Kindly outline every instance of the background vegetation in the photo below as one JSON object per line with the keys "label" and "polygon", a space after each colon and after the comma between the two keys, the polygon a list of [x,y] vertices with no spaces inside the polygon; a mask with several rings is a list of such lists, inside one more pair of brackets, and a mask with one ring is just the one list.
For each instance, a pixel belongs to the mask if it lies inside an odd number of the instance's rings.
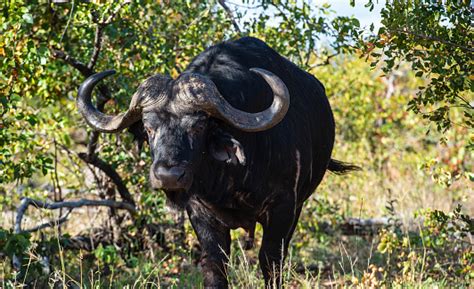
{"label": "background vegetation", "polygon": [[[200,287],[200,276],[196,264],[200,248],[182,212],[172,212],[166,207],[164,194],[149,189],[146,176],[150,162],[147,144],[139,149],[131,133],[104,135],[90,131],[76,110],[75,99],[78,86],[92,72],[114,68],[119,74],[98,90],[97,105],[111,114],[127,107],[130,96],[141,80],[158,72],[176,77],[196,55],[212,44],[246,35],[259,37],[301,67],[316,75],[325,85],[337,121],[336,158],[356,163],[364,168],[361,172],[342,177],[328,174],[317,192],[307,202],[292,244],[284,282],[295,288],[327,286],[370,287],[469,287],[474,278],[473,245],[473,153],[472,12],[469,0],[449,4],[388,2],[382,10],[382,28],[361,27],[358,19],[338,15],[328,4],[317,5],[308,1],[243,1],[242,5],[227,1],[71,1],[61,4],[39,1],[7,0],[0,5],[0,211],[0,287],[98,287]],[[230,282],[234,288],[257,288],[263,286],[256,262],[257,249],[243,252],[240,242],[242,231],[233,231],[233,253],[230,257]],[[96,200],[102,205],[53,210],[37,208],[77,199]],[[21,228],[14,218],[25,212]],[[371,225],[353,226],[361,219],[370,221]],[[374,4],[368,0],[365,7],[372,10]],[[257,228],[257,248],[261,231]]]}

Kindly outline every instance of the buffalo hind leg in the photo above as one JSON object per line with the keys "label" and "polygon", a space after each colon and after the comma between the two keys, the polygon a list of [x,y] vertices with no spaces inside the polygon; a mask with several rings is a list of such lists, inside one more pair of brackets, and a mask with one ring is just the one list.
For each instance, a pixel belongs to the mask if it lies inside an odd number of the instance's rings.
{"label": "buffalo hind leg", "polygon": [[199,207],[199,203],[194,203],[187,207],[187,212],[194,230],[198,238],[202,251],[200,262],[204,281],[204,288],[215,289],[228,288],[228,285],[226,271],[226,265],[230,251],[231,238],[230,237],[230,229],[225,227],[214,218],[205,208]]}
{"label": "buffalo hind leg", "polygon": [[262,223],[263,229],[263,235],[262,244],[259,253],[259,259],[260,265],[265,281],[265,288],[281,288],[282,276],[282,271],[288,248],[288,246],[297,223],[302,208],[296,208],[292,205],[284,202],[280,205],[271,209],[267,219]]}

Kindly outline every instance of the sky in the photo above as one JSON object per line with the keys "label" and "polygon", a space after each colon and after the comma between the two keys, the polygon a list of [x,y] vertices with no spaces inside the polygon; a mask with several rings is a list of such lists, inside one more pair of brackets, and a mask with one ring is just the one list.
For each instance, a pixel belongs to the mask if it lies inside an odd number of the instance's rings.
{"label": "sky", "polygon": [[[380,25],[380,11],[384,5],[384,1],[380,0],[375,0],[374,2],[375,6],[373,11],[369,11],[369,9],[363,6],[368,0],[355,0],[355,5],[356,6],[352,7],[349,0],[310,0],[309,3],[319,6],[325,3],[331,4],[331,9],[335,11],[334,16],[354,16],[360,21],[361,27],[369,27],[373,22],[376,32]],[[227,2],[231,9],[244,10],[248,13],[247,16],[251,17],[251,15],[257,14],[261,14],[261,8],[253,9],[247,9],[243,6],[249,6],[249,4],[243,3],[242,0],[231,0]]]}
{"label": "sky", "polygon": [[368,10],[370,9],[363,6],[368,1],[355,1],[355,6],[353,7],[350,5],[349,0],[334,0],[330,1],[310,1],[317,4],[321,3],[327,3],[331,5],[331,9],[336,11],[335,15],[342,16],[354,16],[360,21],[361,27],[369,27],[372,22],[376,30],[380,27],[380,21],[381,19],[380,12],[384,4],[381,0],[377,1],[374,1],[375,6],[372,12]]}

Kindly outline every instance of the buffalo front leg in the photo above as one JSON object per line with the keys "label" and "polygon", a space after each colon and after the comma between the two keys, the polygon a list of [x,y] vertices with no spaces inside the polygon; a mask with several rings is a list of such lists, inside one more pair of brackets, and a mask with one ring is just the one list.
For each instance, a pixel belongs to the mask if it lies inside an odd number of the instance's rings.
{"label": "buffalo front leg", "polygon": [[301,210],[301,208],[295,208],[293,205],[286,203],[273,208],[269,211],[266,220],[262,221],[263,231],[263,238],[261,247],[259,253],[259,262],[265,281],[265,288],[281,288],[282,282],[282,272],[284,265],[284,261],[288,251],[288,246],[298,221]]}
{"label": "buffalo front leg", "polygon": [[198,238],[202,251],[200,262],[202,270],[205,288],[228,288],[228,285],[226,271],[226,265],[230,251],[231,238],[230,237],[230,229],[226,227],[216,219],[215,219],[210,211],[199,202],[195,201],[191,201],[187,208],[187,212],[194,230]]}

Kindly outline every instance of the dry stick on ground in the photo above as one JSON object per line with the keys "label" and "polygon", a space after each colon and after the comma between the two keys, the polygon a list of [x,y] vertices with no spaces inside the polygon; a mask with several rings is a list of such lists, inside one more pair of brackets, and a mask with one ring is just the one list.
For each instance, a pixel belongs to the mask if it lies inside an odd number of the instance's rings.
{"label": "dry stick on ground", "polygon": [[129,211],[131,215],[135,215],[137,211],[136,210],[135,206],[125,202],[121,202],[109,200],[99,200],[81,199],[72,201],[54,202],[45,202],[28,198],[23,198],[20,205],[17,209],[17,215],[16,215],[14,231],[15,233],[19,233],[23,232],[21,228],[22,220],[26,211],[29,206],[33,206],[37,208],[45,209],[50,210],[54,210],[62,208],[66,208],[73,209],[86,206],[103,206],[118,209],[123,209]]}
{"label": "dry stick on ground", "polygon": [[69,209],[64,216],[63,216],[59,218],[58,219],[43,223],[34,227],[29,229],[23,230],[23,232],[27,232],[30,233],[38,231],[46,228],[55,227],[59,227],[64,223],[67,221],[69,216],[72,211],[72,209]]}
{"label": "dry stick on ground", "polygon": [[392,225],[398,225],[397,220],[395,219],[384,217],[378,218],[371,218],[367,219],[353,218],[349,218],[341,223],[334,225],[328,222],[318,222],[317,230],[326,234],[331,235],[338,232],[343,235],[350,236],[361,236],[377,234],[379,230],[385,227]]}

